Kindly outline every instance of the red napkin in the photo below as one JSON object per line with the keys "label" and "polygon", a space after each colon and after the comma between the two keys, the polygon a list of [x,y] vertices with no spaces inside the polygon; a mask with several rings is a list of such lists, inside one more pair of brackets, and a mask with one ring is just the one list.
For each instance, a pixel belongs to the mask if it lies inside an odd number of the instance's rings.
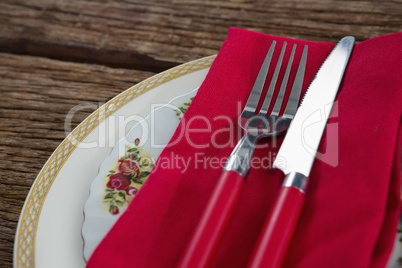
{"label": "red napkin", "polygon": [[[314,162],[305,206],[283,267],[384,267],[392,250],[396,233],[400,204],[400,154],[401,136],[398,137],[402,108],[401,54],[402,32],[369,40],[356,45],[337,98],[337,102],[320,146],[321,157]],[[288,56],[293,43],[298,45],[295,62],[300,58],[303,45],[309,46],[304,86],[304,92],[334,45],[327,43],[316,43],[271,36],[238,29],[231,29],[226,40],[199,91],[185,115],[169,146],[163,152],[157,162],[155,170],[122,216],[95,251],[88,263],[88,267],[175,267],[195,227],[221,172],[221,168],[240,136],[231,135],[228,129],[237,130],[237,119],[247,99],[266,53],[272,41],[276,39],[278,48],[284,41],[288,42]],[[245,188],[212,266],[217,267],[246,267],[262,226],[275,198],[284,177],[280,171],[267,168],[255,167],[250,171]],[[260,143],[266,147],[255,150],[255,159],[273,160],[283,138],[278,137],[275,145],[269,138]],[[189,161],[188,169],[158,165],[168,160],[181,159]],[[188,137],[179,139],[182,129],[186,129]]]}

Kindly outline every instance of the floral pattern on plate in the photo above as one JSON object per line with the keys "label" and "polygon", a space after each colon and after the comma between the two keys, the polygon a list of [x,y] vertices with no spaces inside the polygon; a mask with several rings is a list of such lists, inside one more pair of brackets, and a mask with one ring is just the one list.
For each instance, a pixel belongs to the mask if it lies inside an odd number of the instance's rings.
{"label": "floral pattern on plate", "polygon": [[190,98],[188,102],[183,103],[183,105],[174,110],[176,112],[176,116],[181,120],[184,114],[187,110],[189,107],[191,103],[194,98]]}
{"label": "floral pattern on plate", "polygon": [[84,242],[84,257],[87,261],[93,251],[110,229],[119,218],[126,210],[133,199],[137,196],[143,185],[148,179],[156,161],[163,150],[170,140],[179,124],[184,114],[189,107],[198,89],[175,98],[165,105],[160,106],[154,110],[144,119],[132,127],[126,136],[117,143],[110,154],[103,162],[100,167],[97,175],[91,183],[90,194],[86,202],[84,209],[84,222],[82,228],[82,235]]}
{"label": "floral pattern on plate", "polygon": [[[105,181],[104,198],[104,210],[113,215],[118,215],[122,211],[118,208],[127,207],[141,188],[149,176],[154,164],[151,155],[139,145],[140,139],[136,137],[134,145],[130,144],[127,147],[125,155],[119,159],[114,168],[110,169]],[[186,102],[184,102],[181,106],[174,110],[178,119],[181,120],[193,100],[193,97]]]}
{"label": "floral pattern on plate", "polygon": [[134,145],[128,145],[127,147],[125,156],[121,157],[116,164],[114,168],[110,170],[105,180],[104,200],[105,206],[105,211],[108,211],[111,215],[116,215],[120,213],[119,207],[127,207],[128,205],[138,192],[149,176],[154,165],[149,153],[144,150],[139,144],[140,140],[137,138]]}

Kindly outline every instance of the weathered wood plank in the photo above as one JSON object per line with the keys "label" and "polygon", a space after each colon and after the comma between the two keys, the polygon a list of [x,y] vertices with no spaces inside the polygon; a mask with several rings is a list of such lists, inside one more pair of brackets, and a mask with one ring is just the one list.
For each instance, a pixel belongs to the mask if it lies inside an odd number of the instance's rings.
{"label": "weathered wood plank", "polygon": [[[71,63],[30,56],[22,56],[0,53],[0,170],[0,267],[11,267],[12,261],[12,253],[15,231],[19,216],[25,199],[36,176],[50,155],[65,137],[64,122],[66,114],[76,105],[84,103],[100,104],[108,100],[127,88],[153,75],[149,72],[121,69],[114,69],[102,66],[86,64]],[[73,117],[73,128],[93,111],[83,110]]]}
{"label": "weathered wood plank", "polygon": [[133,0],[103,1],[11,0],[3,0],[0,4],[0,51],[43,56],[71,61],[100,63],[104,65],[145,70],[160,71],[184,62],[216,53],[224,40],[229,27],[239,27],[274,35],[285,36],[314,41],[327,41],[334,42],[346,35],[353,35],[360,41],[382,35],[400,31],[402,23],[402,4],[401,0],[379,1],[261,1],[238,0],[226,1],[197,1],[193,0],[147,1]]}

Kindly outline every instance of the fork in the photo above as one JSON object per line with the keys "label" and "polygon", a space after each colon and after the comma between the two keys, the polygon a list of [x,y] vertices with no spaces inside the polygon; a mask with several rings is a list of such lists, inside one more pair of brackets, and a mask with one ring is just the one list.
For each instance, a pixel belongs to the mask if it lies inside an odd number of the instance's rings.
{"label": "fork", "polygon": [[258,114],[256,109],[262,97],[262,93],[269,68],[275,51],[276,41],[273,41],[261,67],[246,104],[238,121],[245,133],[232,152],[227,162],[197,226],[180,260],[179,267],[207,267],[210,263],[224,233],[243,188],[250,169],[252,156],[257,143],[260,138],[279,135],[287,130],[296,112],[298,105],[302,88],[307,57],[307,46],[304,47],[302,55],[296,74],[287,104],[282,116],[280,114],[291,70],[296,49],[296,44],[294,44],[291,53],[272,112],[268,116],[268,112],[275,90],[287,44],[284,42],[266,95]]}

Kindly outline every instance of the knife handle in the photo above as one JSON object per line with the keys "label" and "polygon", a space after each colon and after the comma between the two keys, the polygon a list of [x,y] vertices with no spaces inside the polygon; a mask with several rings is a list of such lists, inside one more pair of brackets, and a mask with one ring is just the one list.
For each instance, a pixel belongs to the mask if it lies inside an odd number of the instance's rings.
{"label": "knife handle", "polygon": [[307,186],[308,178],[299,173],[289,173],[286,177],[273,208],[268,218],[267,218],[248,267],[253,268],[268,267],[273,268],[281,267],[283,262],[289,245],[294,232],[305,201],[305,193]]}
{"label": "knife handle", "polygon": [[245,183],[244,178],[238,173],[234,171],[224,170],[223,171],[203,213],[190,241],[187,245],[178,266],[183,268],[206,267],[210,264],[229,221],[239,198]]}

